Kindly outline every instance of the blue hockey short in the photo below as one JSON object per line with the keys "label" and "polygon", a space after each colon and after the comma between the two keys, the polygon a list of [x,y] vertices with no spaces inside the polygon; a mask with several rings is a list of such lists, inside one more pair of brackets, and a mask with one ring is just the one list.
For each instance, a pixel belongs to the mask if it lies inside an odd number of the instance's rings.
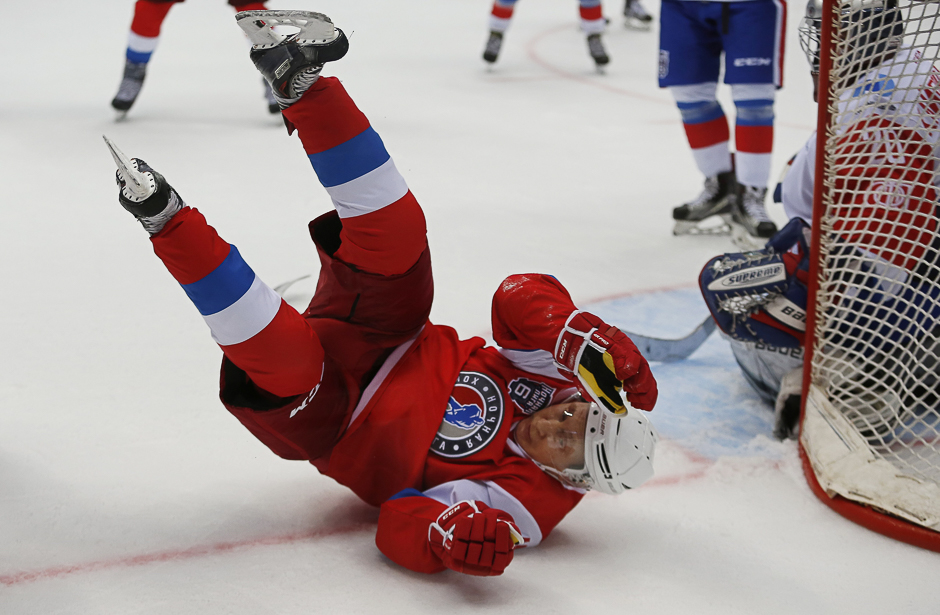
{"label": "blue hockey short", "polygon": [[725,54],[724,83],[772,84],[778,87],[782,86],[786,9],[785,0],[752,0],[736,2],[706,2],[694,0],[662,0],[660,22],[659,86],[664,87],[688,85],[718,81],[721,65],[721,54]]}

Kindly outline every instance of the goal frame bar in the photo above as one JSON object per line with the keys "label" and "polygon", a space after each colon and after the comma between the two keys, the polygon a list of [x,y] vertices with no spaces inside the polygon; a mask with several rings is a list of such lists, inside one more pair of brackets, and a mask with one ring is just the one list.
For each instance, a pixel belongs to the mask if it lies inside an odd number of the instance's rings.
{"label": "goal frame bar", "polygon": [[[823,196],[827,167],[825,152],[831,115],[830,109],[831,97],[830,76],[832,65],[833,29],[839,5],[838,0],[824,0],[821,22],[821,34],[818,83],[817,138],[812,224],[814,236],[810,252],[806,331],[815,333],[817,318],[816,312],[821,270],[821,243],[816,235],[821,227],[824,210]],[[830,496],[821,485],[817,478],[808,454],[800,437],[799,442],[799,452],[805,477],[813,493],[835,512],[863,527],[902,542],[940,553],[940,533],[928,529],[847,499],[839,495]],[[800,423],[805,419],[812,374],[813,346],[808,335],[804,353],[802,401]]]}

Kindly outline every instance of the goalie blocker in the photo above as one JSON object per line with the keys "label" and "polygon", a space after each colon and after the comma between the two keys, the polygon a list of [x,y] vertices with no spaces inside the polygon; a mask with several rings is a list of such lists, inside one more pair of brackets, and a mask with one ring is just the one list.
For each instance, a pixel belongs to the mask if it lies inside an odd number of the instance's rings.
{"label": "goalie blocker", "polygon": [[768,345],[780,348],[798,348],[803,345],[805,332],[809,250],[807,235],[809,228],[802,219],[795,218],[768,241],[764,249],[750,252],[726,254],[710,259],[699,276],[700,289],[712,316],[722,331],[734,340]]}

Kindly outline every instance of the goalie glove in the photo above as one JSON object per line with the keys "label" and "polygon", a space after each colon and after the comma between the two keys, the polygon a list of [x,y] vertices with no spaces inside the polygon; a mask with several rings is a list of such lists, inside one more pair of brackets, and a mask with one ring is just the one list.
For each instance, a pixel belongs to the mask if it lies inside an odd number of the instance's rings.
{"label": "goalie glove", "polygon": [[428,538],[432,552],[439,558],[445,566],[455,571],[476,576],[500,576],[512,560],[514,547],[525,542],[511,515],[498,509],[491,508],[482,502],[465,500],[457,503],[440,514],[435,522],[430,525]]}
{"label": "goalie glove", "polygon": [[636,408],[649,411],[653,409],[658,396],[657,385],[647,362],[630,338],[616,327],[608,325],[595,315],[576,310],[569,317],[557,340],[554,353],[556,365],[560,370],[570,373],[584,396],[615,414],[623,414],[627,411],[620,392],[626,390],[628,401]]}
{"label": "goalie glove", "polygon": [[807,236],[808,226],[800,218],[795,218],[768,241],[764,249],[752,252],[727,254],[711,259],[702,270],[699,281],[701,291],[714,320],[725,334],[739,341],[763,344],[780,348],[797,348],[803,345],[805,332],[809,252]]}

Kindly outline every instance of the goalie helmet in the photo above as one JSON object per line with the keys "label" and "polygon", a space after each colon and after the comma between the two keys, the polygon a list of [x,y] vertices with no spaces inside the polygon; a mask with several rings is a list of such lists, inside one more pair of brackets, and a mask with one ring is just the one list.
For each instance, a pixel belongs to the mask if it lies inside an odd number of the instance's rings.
{"label": "goalie helmet", "polygon": [[659,437],[654,427],[642,412],[625,403],[626,413],[615,415],[592,401],[588,410],[584,433],[584,467],[561,470],[536,462],[541,469],[567,485],[582,489],[592,489],[611,495],[618,495],[628,489],[636,488],[652,477],[654,452]]}
{"label": "goalie helmet", "polygon": [[[845,44],[849,53],[847,63],[851,65],[858,64],[856,70],[866,70],[885,53],[899,48],[904,29],[900,12],[897,6],[897,0],[833,0],[838,3],[841,16],[841,29]],[[823,5],[821,0],[808,0],[805,15],[798,29],[801,46],[814,74],[819,73]]]}

